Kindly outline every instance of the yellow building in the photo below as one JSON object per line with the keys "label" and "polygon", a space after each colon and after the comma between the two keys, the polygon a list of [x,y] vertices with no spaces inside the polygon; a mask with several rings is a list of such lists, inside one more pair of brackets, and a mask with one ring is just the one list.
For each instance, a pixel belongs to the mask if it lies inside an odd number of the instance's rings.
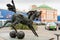
{"label": "yellow building", "polygon": [[37,10],[42,11],[41,18],[41,22],[56,22],[57,20],[57,10],[50,7],[46,5],[42,5],[38,7],[36,5],[32,5],[32,10]]}

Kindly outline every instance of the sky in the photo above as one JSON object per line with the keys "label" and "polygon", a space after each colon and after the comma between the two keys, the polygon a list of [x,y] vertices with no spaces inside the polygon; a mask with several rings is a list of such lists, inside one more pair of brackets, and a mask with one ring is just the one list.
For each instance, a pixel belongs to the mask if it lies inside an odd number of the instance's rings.
{"label": "sky", "polygon": [[[57,12],[59,16],[60,14],[60,0],[14,0],[15,5],[18,10],[27,10],[31,8],[31,5],[35,5],[39,6],[43,4],[47,5],[53,8],[53,9],[57,9]],[[11,5],[11,0],[0,0],[0,9],[7,9],[6,4],[10,3]]]}

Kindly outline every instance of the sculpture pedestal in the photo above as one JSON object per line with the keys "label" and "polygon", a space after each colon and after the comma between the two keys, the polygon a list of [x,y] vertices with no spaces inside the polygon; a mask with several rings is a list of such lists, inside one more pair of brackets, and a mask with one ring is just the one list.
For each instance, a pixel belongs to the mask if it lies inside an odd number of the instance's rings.
{"label": "sculpture pedestal", "polygon": [[60,34],[54,34],[57,36],[57,40],[59,40],[59,38]]}

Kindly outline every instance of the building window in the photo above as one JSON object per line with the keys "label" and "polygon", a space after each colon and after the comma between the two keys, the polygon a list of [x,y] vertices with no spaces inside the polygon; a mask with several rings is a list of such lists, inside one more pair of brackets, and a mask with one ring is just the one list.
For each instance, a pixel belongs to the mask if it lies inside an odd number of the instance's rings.
{"label": "building window", "polygon": [[52,20],[53,18],[53,12],[51,11],[47,11],[47,20]]}
{"label": "building window", "polygon": [[46,15],[44,15],[44,19],[46,19]]}

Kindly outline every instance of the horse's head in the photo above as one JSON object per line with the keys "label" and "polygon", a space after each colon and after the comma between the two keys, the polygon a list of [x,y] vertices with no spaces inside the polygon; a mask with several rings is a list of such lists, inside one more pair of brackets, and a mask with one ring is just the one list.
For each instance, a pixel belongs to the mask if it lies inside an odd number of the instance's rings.
{"label": "horse's head", "polygon": [[41,16],[42,11],[38,11],[36,10],[34,11],[29,11],[28,14],[29,14],[28,17],[30,19],[34,20],[34,19],[39,17],[40,16]]}
{"label": "horse's head", "polygon": [[40,15],[41,17],[42,11],[37,11],[36,14],[37,19],[39,17]]}

